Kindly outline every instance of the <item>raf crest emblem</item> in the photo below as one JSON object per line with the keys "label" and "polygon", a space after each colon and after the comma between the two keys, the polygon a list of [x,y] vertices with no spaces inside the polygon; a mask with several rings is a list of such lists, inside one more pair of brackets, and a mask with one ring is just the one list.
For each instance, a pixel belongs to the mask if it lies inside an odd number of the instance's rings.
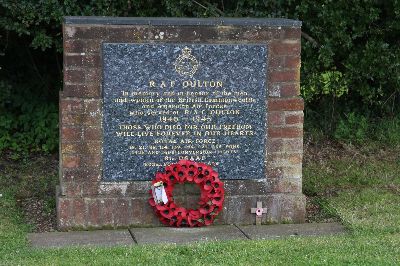
{"label": "raf crest emblem", "polygon": [[190,48],[186,47],[182,49],[182,52],[176,60],[174,64],[175,65],[175,69],[180,75],[193,77],[193,76],[198,69],[199,65],[199,63],[195,57],[191,54],[192,50]]}

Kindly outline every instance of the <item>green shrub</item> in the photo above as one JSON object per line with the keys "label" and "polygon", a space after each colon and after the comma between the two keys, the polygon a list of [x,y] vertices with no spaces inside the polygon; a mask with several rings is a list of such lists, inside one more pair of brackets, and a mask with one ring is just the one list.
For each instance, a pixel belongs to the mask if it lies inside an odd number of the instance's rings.
{"label": "green shrub", "polygon": [[30,93],[28,91],[24,94],[15,94],[11,93],[11,86],[2,81],[0,84],[2,94],[0,98],[0,153],[7,151],[11,151],[11,158],[16,159],[26,155],[31,152],[54,152],[58,146],[58,109],[56,105]]}
{"label": "green shrub", "polygon": [[356,114],[353,112],[346,115],[344,119],[340,119],[336,129],[334,133],[334,137],[339,140],[344,141],[350,142],[361,143],[365,141],[370,133],[369,130],[369,126],[368,121],[366,117],[362,115]]}

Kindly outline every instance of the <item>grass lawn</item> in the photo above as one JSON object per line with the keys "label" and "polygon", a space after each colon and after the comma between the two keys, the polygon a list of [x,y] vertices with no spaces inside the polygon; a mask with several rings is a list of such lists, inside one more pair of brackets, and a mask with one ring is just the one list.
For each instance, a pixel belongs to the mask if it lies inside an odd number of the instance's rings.
{"label": "grass lawn", "polygon": [[[184,245],[155,245],[108,248],[72,248],[39,250],[30,248],[26,240],[26,233],[33,229],[24,220],[21,211],[16,202],[33,184],[23,186],[27,173],[42,173],[31,163],[20,167],[6,168],[4,173],[0,173],[0,252],[0,265],[112,265],[116,264],[129,265],[195,265],[205,264],[226,265],[260,265],[304,265],[313,264],[336,265],[340,264],[375,265],[400,265],[400,149],[394,148],[387,150],[350,149],[345,148],[334,153],[322,156],[320,160],[316,158],[306,159],[304,169],[304,190],[307,195],[315,197],[325,211],[337,216],[349,229],[348,234],[328,237],[300,237],[258,241],[233,241]],[[49,178],[42,175],[39,181],[33,178],[32,183],[43,182]],[[18,182],[12,182],[18,176]]]}

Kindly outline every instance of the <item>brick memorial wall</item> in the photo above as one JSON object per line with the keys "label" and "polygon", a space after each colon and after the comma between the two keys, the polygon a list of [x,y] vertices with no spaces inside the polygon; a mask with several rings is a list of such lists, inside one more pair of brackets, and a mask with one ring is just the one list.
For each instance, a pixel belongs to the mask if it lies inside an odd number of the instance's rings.
{"label": "brick memorial wall", "polygon": [[[260,201],[267,210],[262,219],[262,223],[305,222],[305,198],[302,192],[303,118],[303,101],[299,96],[301,22],[287,19],[221,19],[134,18],[66,17],[63,26],[64,50],[64,87],[60,95],[60,184],[57,194],[57,207],[58,225],[60,229],[79,228],[97,228],[156,225],[160,224],[148,202],[151,179],[164,165],[186,158],[211,164],[218,171],[226,190],[224,208],[215,224],[255,224],[255,216],[249,211]],[[190,186],[183,186],[177,196],[183,204],[191,204],[197,201],[198,193]],[[191,69],[176,66],[189,60]]]}

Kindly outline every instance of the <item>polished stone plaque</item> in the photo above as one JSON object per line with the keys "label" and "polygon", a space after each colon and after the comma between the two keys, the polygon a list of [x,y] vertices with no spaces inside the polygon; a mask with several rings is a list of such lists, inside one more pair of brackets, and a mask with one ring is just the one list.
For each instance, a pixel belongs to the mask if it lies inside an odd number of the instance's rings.
{"label": "polished stone plaque", "polygon": [[219,173],[221,179],[254,179],[265,178],[266,108],[267,85],[266,80],[268,51],[266,45],[244,44],[155,44],[103,43],[102,49],[103,59],[103,127],[104,135],[103,158],[103,180],[110,181],[135,180],[149,180],[154,178],[154,174],[168,164],[176,162],[181,159],[187,159],[212,165]]}

